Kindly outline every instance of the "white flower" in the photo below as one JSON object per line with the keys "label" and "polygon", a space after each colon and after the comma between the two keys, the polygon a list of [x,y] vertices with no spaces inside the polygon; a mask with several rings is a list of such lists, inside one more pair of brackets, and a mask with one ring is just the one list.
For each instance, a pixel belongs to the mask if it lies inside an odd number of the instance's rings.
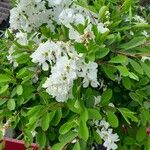
{"label": "white flower", "polygon": [[[33,30],[35,30],[40,27],[43,23],[47,23],[51,22],[49,18],[51,18],[53,14],[51,9],[47,10],[45,6],[45,1],[37,0],[27,0],[29,1],[23,0],[19,0],[17,4],[10,12],[10,28],[16,30],[21,29],[25,31],[30,32]],[[50,26],[49,26],[50,28],[52,27]]]}
{"label": "white flower", "polygon": [[[97,18],[97,14],[90,11],[80,6],[75,4],[74,1],[70,0],[47,0],[49,7],[48,9],[46,6],[46,1],[40,0],[27,0],[29,1],[23,0],[19,0],[21,1],[17,1],[17,3],[15,7],[10,11],[10,27],[11,29],[20,30],[20,29],[27,32],[36,31],[38,31],[39,27],[44,24],[47,24],[47,27],[51,29],[52,33],[53,31],[54,33],[56,26],[54,26],[54,22],[55,22],[60,25],[61,24],[62,24],[69,28],[72,28],[71,23],[75,25],[83,24],[84,25],[86,20],[88,20],[88,24],[94,24],[98,26],[98,31],[102,33],[104,33],[109,30],[103,26],[105,25],[101,23],[95,18]],[[109,17],[109,12],[106,12],[106,15],[108,19]]]}
{"label": "white flower", "polygon": [[36,74],[32,80],[33,83],[37,83],[39,79],[37,75]]}
{"label": "white flower", "polygon": [[20,31],[19,33],[18,31],[16,35],[17,41],[20,45],[28,45],[27,33],[24,33]]}
{"label": "white flower", "polygon": [[50,6],[53,5],[57,5],[61,4],[63,0],[48,0]]}
{"label": "white flower", "polygon": [[109,20],[110,18],[110,12],[108,11],[105,12],[106,18],[107,19]]}
{"label": "white flower", "polygon": [[102,23],[98,23],[97,26],[98,32],[103,33],[107,32],[108,30],[109,32],[109,29],[104,27],[104,24]]}
{"label": "white flower", "polygon": [[36,131],[31,131],[32,136],[35,137],[37,133]]}
{"label": "white flower", "polygon": [[110,125],[109,124],[109,123],[104,120],[106,119],[103,119],[103,121],[102,119],[99,125],[99,126],[104,128],[107,129],[108,129]]}
{"label": "white flower", "polygon": [[32,62],[37,63],[39,63],[39,65],[42,65],[42,69],[46,71],[46,69],[47,71],[49,67],[47,61],[51,64],[56,62],[56,60],[61,54],[61,49],[56,43],[49,41],[46,42],[41,44],[40,45],[36,51],[31,55],[32,61]]}
{"label": "white flower", "polygon": [[86,44],[87,43],[90,41],[88,40],[95,39],[94,32],[93,34],[92,28],[92,24],[90,24],[84,29],[84,33],[81,35],[79,32],[72,28],[69,29],[69,39],[74,40],[77,42]]}
{"label": "white flower", "polygon": [[97,71],[98,73],[97,67],[98,67],[97,63],[93,62],[89,62],[88,64],[84,64],[78,74],[80,78],[81,77],[85,78],[83,80],[83,87],[85,88],[89,86],[90,83],[92,87],[98,87],[99,84],[97,80]]}
{"label": "white flower", "polygon": [[63,102],[67,101],[70,96],[71,98],[71,93],[74,80],[76,80],[78,76],[77,75],[79,65],[78,67],[77,65],[79,61],[80,63],[80,58],[82,61],[82,57],[78,55],[74,48],[75,47],[70,46],[70,44],[59,41],[57,42],[47,41],[39,46],[38,48],[31,56],[33,62],[38,64],[41,65],[43,70],[48,70],[50,66],[51,68],[51,74],[44,84],[43,87],[46,88],[47,93],[48,93],[53,97],[59,102]]}
{"label": "white flower", "polygon": [[103,146],[107,148],[107,150],[116,150],[118,148],[117,144],[114,143],[116,142],[120,139],[118,139],[118,135],[116,134],[109,134],[107,131],[107,134],[106,132],[104,136],[108,137],[107,138],[107,139],[103,141],[105,141],[103,145]]}
{"label": "white flower", "polygon": [[80,24],[84,24],[85,22],[85,18],[82,14],[78,13],[76,14],[75,14],[74,18],[74,22],[76,25]]}
{"label": "white flower", "polygon": [[101,96],[94,97],[95,99],[95,105],[99,105],[101,101]]}
{"label": "white flower", "polygon": [[136,15],[132,18],[138,23],[147,23],[146,20],[143,20],[145,19],[140,16]]}
{"label": "white flower", "polygon": [[32,34],[29,40],[35,42],[35,44],[40,45],[38,44],[42,43],[42,40],[45,38],[44,35],[40,35],[38,32],[34,32],[36,33]]}
{"label": "white flower", "polygon": [[74,17],[75,13],[73,9],[69,8],[67,8],[63,10],[59,16],[59,20],[61,23],[67,27],[71,27],[70,24],[71,23],[73,23],[74,19]]}
{"label": "white flower", "polygon": [[15,45],[12,45],[8,51],[9,56],[8,54],[7,58],[10,62],[11,63],[12,63],[15,68],[18,67],[18,63],[16,61],[17,56],[14,56],[13,53],[15,52],[14,48],[15,50]]}
{"label": "white flower", "polygon": [[[119,141],[119,137],[116,133],[114,134],[112,129],[108,127],[110,126],[108,122],[104,121],[106,120],[104,119],[99,123],[100,122],[96,122],[96,124],[98,128],[97,130],[96,131],[104,141],[103,146],[106,147],[107,150],[116,150],[118,147],[116,143],[117,142]],[[99,128],[100,126],[101,128],[100,130]]]}
{"label": "white flower", "polygon": [[150,60],[150,57],[143,56],[141,60],[141,61],[145,62],[143,61]]}
{"label": "white flower", "polygon": [[69,6],[72,1],[73,0],[48,0],[50,8],[51,6],[55,6],[56,8],[56,4],[57,5],[64,7],[62,6],[68,6],[69,8]]}
{"label": "white flower", "polygon": [[48,78],[43,86],[49,94],[56,98],[57,101],[60,102],[64,102],[68,100],[73,84],[73,81],[77,78],[76,69],[76,62],[74,60],[70,60],[66,57],[62,57],[55,63],[57,64],[53,67],[52,68],[51,73],[52,73],[49,78]]}
{"label": "white flower", "polygon": [[109,103],[108,106],[115,108],[115,105],[113,103]]}
{"label": "white flower", "polygon": [[68,84],[71,80],[72,82],[72,79],[76,79],[77,78],[76,69],[77,71],[76,61],[71,59],[68,59],[68,58],[64,56],[65,57],[60,57],[57,61],[55,66],[51,69],[52,74],[58,74],[58,76],[61,75],[64,77],[65,75],[66,79],[64,80],[68,81]]}
{"label": "white flower", "polygon": [[134,36],[134,32],[132,31],[130,31],[130,35]]}
{"label": "white flower", "polygon": [[80,43],[81,41],[81,36],[79,32],[72,28],[70,28],[69,31],[69,39],[74,40],[75,40],[75,41]]}
{"label": "white flower", "polygon": [[119,141],[119,136],[117,134],[113,134],[112,131],[112,129],[108,129],[107,131],[105,130],[101,130],[100,134],[101,136],[101,137],[104,141],[103,145],[108,149],[106,150],[114,150],[118,148],[118,146],[114,143]]}
{"label": "white flower", "polygon": [[141,34],[145,36],[145,37],[149,37],[149,34],[144,30]]}

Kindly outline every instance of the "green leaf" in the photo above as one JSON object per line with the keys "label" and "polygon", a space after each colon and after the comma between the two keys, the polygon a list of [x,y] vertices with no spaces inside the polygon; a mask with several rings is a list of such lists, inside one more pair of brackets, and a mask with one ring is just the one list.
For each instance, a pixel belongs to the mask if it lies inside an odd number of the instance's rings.
{"label": "green leaf", "polygon": [[27,115],[29,118],[37,115],[38,116],[41,112],[42,109],[43,111],[43,105],[36,105],[38,106],[31,107],[29,111],[28,110]]}
{"label": "green leaf", "polygon": [[71,139],[76,139],[74,138],[78,137],[78,133],[72,130],[71,132],[71,130],[65,134],[60,135],[59,138],[60,143],[61,142],[65,142],[70,140]]}
{"label": "green leaf", "polygon": [[9,82],[12,80],[12,77],[6,74],[0,74],[0,83]]}
{"label": "green leaf", "polygon": [[81,150],[88,150],[88,146],[87,142],[82,139],[81,138],[79,142],[80,144]]}
{"label": "green leaf", "polygon": [[127,67],[123,66],[116,66],[116,67],[119,71],[121,75],[125,77],[129,75],[129,71],[128,71]]}
{"label": "green leaf", "polygon": [[119,122],[117,117],[114,112],[108,111],[107,115],[108,121],[112,127],[117,128],[119,126]]}
{"label": "green leaf", "polygon": [[150,25],[147,23],[143,23],[145,22],[141,23],[137,23],[131,27],[135,28],[133,29],[138,28],[142,28],[147,29],[145,28],[150,28]]}
{"label": "green leaf", "polygon": [[85,121],[80,120],[79,127],[79,134],[80,138],[81,138],[86,141],[88,140],[89,136],[89,131],[87,125]]}
{"label": "green leaf", "polygon": [[107,48],[100,48],[97,52],[96,50],[95,56],[96,54],[96,59],[100,59],[104,57],[108,54],[110,50]]}
{"label": "green leaf", "polygon": [[27,98],[25,99],[30,99],[35,95],[34,90],[35,92],[35,86],[33,85],[28,84],[23,86],[23,90],[22,97]]}
{"label": "green leaf", "polygon": [[122,48],[124,50],[129,50],[133,48],[137,47],[145,43],[146,42],[146,38],[142,36],[138,37],[135,37],[130,41],[127,43],[121,45],[120,48]]}
{"label": "green leaf", "polygon": [[116,77],[115,72],[118,70],[114,67],[105,65],[103,66],[102,66],[104,71],[108,77],[109,78],[114,81],[116,80]]}
{"label": "green leaf", "polygon": [[76,132],[70,131],[72,132],[68,132],[67,135],[64,136],[64,138],[61,138],[60,143],[58,143],[53,146],[52,146],[51,150],[62,150],[66,144],[67,144],[74,140],[78,135]]}
{"label": "green leaf", "polygon": [[130,63],[134,70],[138,73],[142,75],[143,75],[143,70],[141,66],[139,65],[140,64],[135,61],[136,60],[130,59]]}
{"label": "green leaf", "polygon": [[135,122],[139,122],[138,121],[137,117],[135,117],[135,113],[126,108],[118,108],[119,112],[121,113],[123,117],[127,122],[129,125],[130,123],[129,119],[130,119]]}
{"label": "green leaf", "polygon": [[50,38],[52,33],[51,34],[50,28],[48,28],[44,26],[40,27],[40,30],[42,34],[43,35],[48,38]]}
{"label": "green leaf", "polygon": [[149,150],[150,148],[150,138],[147,139],[149,140],[147,140],[145,145],[146,149],[147,150]]}
{"label": "green leaf", "polygon": [[66,142],[63,142],[56,144],[50,149],[53,150],[63,150],[63,149],[66,144]]}
{"label": "green leaf", "polygon": [[150,66],[143,62],[141,62],[141,65],[146,75],[150,78]]}
{"label": "green leaf", "polygon": [[135,74],[133,72],[129,72],[129,76],[130,78],[135,80],[138,81],[139,81],[139,77]]}
{"label": "green leaf", "polygon": [[133,101],[134,100],[136,102],[137,102],[141,105],[142,105],[142,101],[139,96],[135,93],[134,92],[130,92],[129,94]]}
{"label": "green leaf", "polygon": [[80,145],[80,143],[78,142],[76,142],[73,148],[73,150],[81,150]]}
{"label": "green leaf", "polygon": [[148,77],[142,77],[142,78],[139,82],[139,84],[143,86],[148,84],[150,80],[149,79]]}
{"label": "green leaf", "polygon": [[23,78],[28,75],[29,69],[28,71],[26,67],[23,68],[18,71],[18,72],[16,77],[19,78]]}
{"label": "green leaf", "polygon": [[142,126],[146,126],[147,123],[150,122],[150,114],[149,110],[143,108],[143,110],[142,108],[140,112],[141,114],[140,119],[141,117],[141,123],[144,125]]}
{"label": "green leaf", "polygon": [[49,113],[50,122],[51,124],[51,120],[52,121],[54,117],[56,112],[54,111],[53,111]]}
{"label": "green leaf", "polygon": [[108,62],[113,63],[127,63],[128,62],[128,58],[127,57],[122,55],[118,55],[118,56],[111,58],[112,59]]}
{"label": "green leaf", "polygon": [[88,111],[88,118],[90,119],[94,119],[98,120],[102,119],[102,117],[99,111],[95,109],[89,108]]}
{"label": "green leaf", "polygon": [[16,91],[16,92],[18,95],[22,95],[23,91],[23,89],[22,85],[18,85]]}
{"label": "green leaf", "polygon": [[85,121],[87,121],[89,116],[87,115],[89,114],[87,108],[84,108],[82,112],[81,110],[80,116],[80,120],[87,122]]}
{"label": "green leaf", "polygon": [[14,110],[16,106],[15,100],[13,99],[9,99],[7,103],[7,106],[9,110]]}
{"label": "green leaf", "polygon": [[59,109],[55,111],[55,114],[51,122],[53,124],[51,125],[57,126],[59,123],[62,117],[62,111],[63,110]]}
{"label": "green leaf", "polygon": [[20,55],[20,56],[16,58],[17,63],[22,64],[23,64],[27,63],[30,59],[30,55],[28,54],[24,54]]}
{"label": "green leaf", "polygon": [[136,139],[138,142],[142,142],[146,136],[146,127],[140,127],[137,132],[136,137]]}
{"label": "green leaf", "polygon": [[4,85],[0,90],[0,94],[1,94],[7,91],[7,90],[9,86],[8,84],[6,85]]}
{"label": "green leaf", "polygon": [[131,85],[132,85],[130,78],[126,77],[123,77],[122,79],[122,83],[125,88],[127,89],[131,89]]}
{"label": "green leaf", "polygon": [[103,92],[101,100],[101,104],[104,105],[108,104],[109,103],[111,98],[112,98],[112,90],[111,89],[107,89],[107,90]]}
{"label": "green leaf", "polygon": [[44,131],[45,131],[49,128],[50,120],[50,115],[47,111],[46,114],[43,115],[41,119],[41,126],[43,130]]}
{"label": "green leaf", "polygon": [[1,106],[8,101],[6,100],[8,99],[0,99],[0,106]]}
{"label": "green leaf", "polygon": [[129,11],[133,4],[134,4],[132,0],[124,0],[124,2],[122,6],[122,10],[126,12],[130,12]]}
{"label": "green leaf", "polygon": [[[75,107],[75,102],[77,101],[72,99],[67,101],[67,105],[71,111],[76,113],[80,113],[79,109]],[[76,89],[72,89],[75,91],[76,93]]]}
{"label": "green leaf", "polygon": [[[127,136],[126,136],[124,140],[125,143],[129,145],[135,145],[136,144],[136,140],[134,138]],[[127,150],[128,150],[128,149],[127,148]]]}
{"label": "green leaf", "polygon": [[106,6],[102,6],[100,10],[99,9],[99,14],[98,19],[101,21],[104,19],[106,11],[108,11],[108,7]]}
{"label": "green leaf", "polygon": [[150,102],[148,101],[144,101],[144,103],[143,104],[146,109],[150,109]]}
{"label": "green leaf", "polygon": [[36,142],[39,144],[40,148],[44,148],[46,144],[46,134],[45,133],[40,131],[41,132],[37,132],[36,138]]}
{"label": "green leaf", "polygon": [[67,122],[60,127],[59,132],[61,134],[65,134],[71,130],[73,128],[77,126],[75,122],[76,121],[69,121]]}
{"label": "green leaf", "polygon": [[83,43],[75,43],[75,45],[74,46],[76,51],[80,53],[86,53],[87,51],[87,50]]}
{"label": "green leaf", "polygon": [[93,130],[93,136],[97,144],[102,144],[102,140],[100,136],[97,132]]}

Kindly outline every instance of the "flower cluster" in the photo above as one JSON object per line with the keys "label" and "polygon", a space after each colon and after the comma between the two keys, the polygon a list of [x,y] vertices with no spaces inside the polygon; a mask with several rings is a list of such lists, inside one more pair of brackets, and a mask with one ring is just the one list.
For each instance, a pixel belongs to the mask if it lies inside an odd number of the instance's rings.
{"label": "flower cluster", "polygon": [[75,80],[79,77],[83,77],[83,87],[88,87],[90,83],[92,87],[97,87],[99,83],[98,84],[97,77],[97,69],[98,65],[97,64],[93,62],[85,63],[84,59],[81,54],[78,54],[75,50],[73,46],[70,46],[70,44],[59,41],[57,42],[47,41],[47,42],[40,44],[40,45],[37,49],[31,56],[33,62],[38,64],[41,65],[43,70],[46,71],[50,69],[51,66],[51,74],[43,86],[43,87],[47,89],[47,92],[51,95],[56,98],[57,101],[62,102],[66,101],[71,95],[71,91],[73,84],[74,80]]}
{"label": "flower cluster", "polygon": [[[150,71],[149,62],[150,58],[148,53],[149,45],[149,25],[144,13],[140,16],[131,0],[127,3],[118,1],[114,2],[107,1],[103,2],[88,0],[89,1],[75,0],[16,0],[15,7],[11,10],[10,17],[10,29],[6,34],[6,40],[10,45],[10,49],[6,53],[7,45],[2,41],[4,49],[2,52],[2,62],[4,62],[0,67],[1,74],[0,75],[0,93],[2,95],[0,107],[6,111],[0,111],[4,119],[16,115],[13,120],[12,124],[24,131],[23,136],[28,145],[32,143],[35,135],[35,140],[42,149],[49,146],[53,149],[61,149],[73,147],[73,149],[84,149],[84,145],[92,147],[93,143],[100,143],[102,138],[103,145],[108,150],[120,149],[138,146],[139,149],[145,147],[139,145],[144,142],[147,146],[146,135],[142,140],[138,131],[134,136],[126,135],[130,138],[136,137],[136,140],[132,140],[133,145],[128,145],[122,132],[118,128],[126,123],[131,124],[135,122],[131,128],[136,131],[140,127],[140,131],[146,132],[148,121],[147,116],[149,116],[148,106],[149,102],[149,85]],[[56,135],[53,140],[49,138],[49,135]],[[114,133],[113,127],[116,128],[117,133]],[[119,135],[122,139],[119,143]],[[42,143],[38,140],[42,138]],[[126,91],[125,95],[121,94]],[[66,139],[69,134],[70,138]],[[86,144],[82,144],[84,140]],[[149,135],[149,128],[147,132]],[[8,59],[10,63],[9,67]]]}
{"label": "flower cluster", "polygon": [[119,140],[119,136],[115,133],[114,135],[113,131],[114,130],[108,127],[110,127],[109,123],[104,120],[106,119],[101,120],[99,123],[98,121],[94,124],[98,127],[97,132],[104,141],[103,146],[107,148],[107,150],[114,150],[118,148],[118,145],[117,147],[116,142],[120,141]]}
{"label": "flower cluster", "polygon": [[15,68],[18,67],[18,64],[16,60],[17,56],[14,56],[13,54],[15,51],[15,45],[12,45],[9,50],[8,52],[9,56],[8,54],[7,58],[12,65],[13,63],[13,65]]}
{"label": "flower cluster", "polygon": [[[48,1],[42,0],[31,0],[24,2],[24,0],[19,0],[16,6],[11,10],[10,21],[10,26],[12,29],[23,30],[24,32],[20,31],[17,33],[16,38],[17,42],[21,45],[28,45],[28,37],[27,32],[36,31],[41,25],[46,24],[54,33],[55,29],[54,24],[63,25],[67,27],[69,31],[69,39],[80,43],[81,42],[87,45],[90,40],[96,38],[92,30],[92,26],[96,24],[98,32],[104,33],[110,30],[104,25],[106,24],[99,22],[97,14],[86,9],[76,4],[71,0],[59,0],[55,1],[49,0]],[[66,101],[69,97],[74,81],[79,77],[83,78],[83,87],[87,87],[91,84],[92,87],[97,87],[99,84],[97,80],[97,71],[98,65],[94,62],[85,63],[84,57],[82,57],[80,53],[79,55],[70,43],[48,41],[44,43],[41,43],[35,52],[31,56],[32,62],[37,63],[41,66],[44,71],[51,69],[51,73],[49,78],[43,86],[43,87],[47,88],[47,92],[54,97],[56,97],[56,101]],[[79,33],[71,24],[77,25],[82,24],[85,28],[83,33]],[[13,55],[12,49],[10,50],[10,54],[8,58],[14,65],[16,68],[17,64]],[[29,38],[36,43],[40,43],[41,39],[38,40],[37,36],[33,36]],[[109,12],[107,10],[106,16],[109,21]],[[85,22],[88,24],[85,27]]]}
{"label": "flower cluster", "polygon": [[[45,6],[45,1],[39,0],[30,0],[26,1],[22,0],[19,0],[16,7],[13,8],[10,13],[10,27],[15,30],[22,29],[25,31],[30,32],[37,29],[44,23],[47,23],[52,29],[52,25],[50,20],[51,16],[51,10],[47,10]],[[43,19],[40,19],[41,18]]]}
{"label": "flower cluster", "polygon": [[[79,35],[79,33],[70,25],[72,24],[77,25],[82,24],[84,25],[86,20],[88,20],[88,29],[91,30],[91,28],[92,24],[93,24],[97,25],[98,31],[102,33],[109,31],[105,26],[103,23],[99,22],[97,18],[98,18],[97,14],[94,13],[86,9],[75,4],[74,4],[72,0],[62,0],[56,1],[48,0],[48,6],[46,6],[46,1],[44,0],[30,0],[25,2],[24,0],[19,0],[16,6],[11,10],[10,14],[10,26],[11,28],[16,30],[21,29],[25,31],[30,32],[33,30],[36,31],[41,25],[46,24],[54,33],[55,27],[55,23],[59,24],[60,25],[62,24],[70,29],[70,36],[74,30],[74,34]],[[106,13],[109,14],[109,12]]]}

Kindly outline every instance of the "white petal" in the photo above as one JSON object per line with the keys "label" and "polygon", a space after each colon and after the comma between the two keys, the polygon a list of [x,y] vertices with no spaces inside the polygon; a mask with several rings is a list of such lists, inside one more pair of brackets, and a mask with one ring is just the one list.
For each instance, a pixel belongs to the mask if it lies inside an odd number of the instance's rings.
{"label": "white petal", "polygon": [[42,64],[42,68],[44,71],[48,71],[49,67],[49,66],[46,62]]}

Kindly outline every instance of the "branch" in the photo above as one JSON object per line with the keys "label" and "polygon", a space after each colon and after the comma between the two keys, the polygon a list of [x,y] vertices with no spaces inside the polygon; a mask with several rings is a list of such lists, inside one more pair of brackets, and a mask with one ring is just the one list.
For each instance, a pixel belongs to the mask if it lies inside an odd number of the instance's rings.
{"label": "branch", "polygon": [[5,96],[0,96],[0,99],[9,99],[11,97]]}
{"label": "branch", "polygon": [[145,56],[146,57],[150,57],[150,53],[140,54],[135,54],[127,53],[120,51],[111,51],[116,54],[120,54],[126,56],[134,58],[140,58]]}

